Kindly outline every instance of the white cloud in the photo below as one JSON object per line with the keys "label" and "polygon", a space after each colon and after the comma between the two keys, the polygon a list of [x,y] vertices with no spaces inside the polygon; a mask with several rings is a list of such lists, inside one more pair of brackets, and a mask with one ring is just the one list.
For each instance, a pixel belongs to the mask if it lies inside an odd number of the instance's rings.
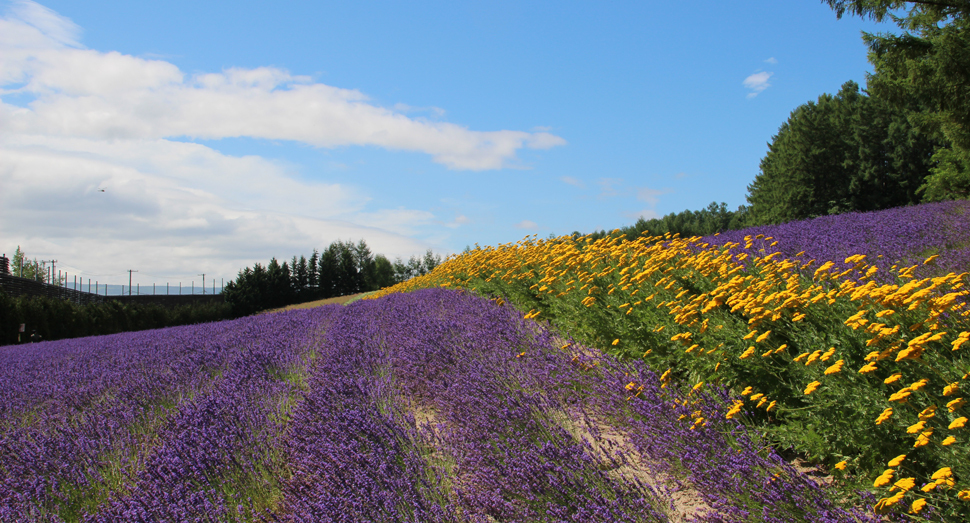
{"label": "white cloud", "polygon": [[547,132],[501,131],[474,131],[453,123],[413,119],[403,114],[414,109],[402,104],[397,110],[371,104],[363,92],[318,83],[278,68],[264,67],[253,69],[230,68],[220,72],[186,75],[174,65],[162,60],[150,60],[117,53],[74,48],[74,24],[45,8],[31,2],[21,2],[2,20],[0,46],[0,78],[4,84],[20,83],[15,90],[37,97],[26,109],[6,106],[0,116],[10,132],[108,139],[154,139],[186,136],[211,139],[240,136],[278,140],[289,140],[321,147],[364,145],[430,154],[434,161],[453,169],[479,170],[496,169],[514,165],[518,149],[546,149],[565,144],[563,139]]}
{"label": "white cloud", "polygon": [[659,200],[659,196],[671,192],[668,190],[658,190],[645,187],[637,189],[637,199],[646,202],[652,206],[655,206]]}
{"label": "white cloud", "polygon": [[566,184],[574,186],[580,188],[585,188],[585,184],[580,180],[574,177],[568,176],[563,176],[558,179]]}
{"label": "white cloud", "polygon": [[450,222],[444,224],[447,228],[455,229],[463,225],[471,222],[470,218],[462,214],[460,214],[455,217],[455,219]]}
{"label": "white cloud", "polygon": [[772,57],[771,57],[763,61],[766,63],[768,63],[773,65],[778,63],[778,61],[776,58]]}
{"label": "white cloud", "polygon": [[596,183],[600,186],[601,191],[597,198],[603,199],[618,196],[620,195],[618,188],[623,183],[623,179],[619,178],[599,178]]}
{"label": "white cloud", "polygon": [[769,78],[775,73],[762,71],[753,74],[747,77],[743,82],[743,86],[751,90],[751,91],[746,97],[750,99],[755,97],[769,87],[770,87]]}
{"label": "white cloud", "polygon": [[52,256],[94,274],[120,274],[131,267],[148,273],[187,277],[203,272],[230,278],[242,267],[265,262],[271,257],[298,254],[340,240],[366,238],[373,251],[395,257],[423,251],[428,245],[404,236],[431,219],[429,212],[401,209],[361,213],[368,199],[354,190],[335,184],[295,182],[285,168],[257,157],[232,158],[193,143],[127,141],[108,143],[79,139],[45,138],[14,139],[0,136],[0,179],[4,179],[4,190],[0,192],[0,222],[4,229],[2,249],[11,251],[20,244],[31,257],[47,258]]}
{"label": "white cloud", "polygon": [[538,228],[538,224],[532,221],[528,220],[524,220],[514,225],[516,228],[521,229],[534,230]]}
{"label": "white cloud", "polygon": [[[0,234],[3,252],[22,246],[31,257],[54,258],[97,279],[118,283],[130,268],[145,274],[189,280],[198,273],[231,278],[242,267],[327,246],[331,241],[365,238],[373,252],[405,258],[432,245],[411,237],[436,238],[429,228],[443,225],[432,212],[418,209],[372,209],[367,194],[346,185],[305,180],[294,166],[256,156],[231,157],[200,144],[183,141],[185,137],[212,139],[235,137],[292,141],[318,147],[362,145],[423,153],[451,169],[485,170],[513,166],[520,148],[546,149],[566,143],[549,132],[475,131],[459,125],[406,116],[413,111],[443,117],[440,108],[380,107],[360,91],[324,85],[278,68],[235,69],[188,75],[168,61],[86,49],[80,43],[81,30],[75,23],[32,1],[15,1],[0,17]],[[20,106],[5,102],[7,95],[16,95]],[[459,214],[451,224],[468,223],[468,218]]]}

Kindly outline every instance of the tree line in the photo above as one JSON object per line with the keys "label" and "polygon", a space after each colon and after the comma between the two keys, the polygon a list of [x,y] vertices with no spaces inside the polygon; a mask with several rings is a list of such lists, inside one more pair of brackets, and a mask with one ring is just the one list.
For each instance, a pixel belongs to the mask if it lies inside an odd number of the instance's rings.
{"label": "tree line", "polygon": [[265,266],[257,263],[240,271],[236,279],[226,284],[223,293],[235,316],[248,315],[262,310],[286,306],[292,304],[377,290],[428,272],[441,263],[441,255],[435,255],[429,248],[423,257],[413,256],[406,262],[399,258],[392,262],[382,254],[374,255],[363,239],[355,243],[351,241],[335,241],[321,252],[315,249],[309,258],[303,255],[281,263],[274,257]]}
{"label": "tree line", "polygon": [[[824,0],[839,18],[848,14],[881,21],[890,19],[902,30],[901,34],[862,34],[874,72],[867,75],[865,88],[849,80],[834,94],[827,93],[794,109],[770,141],[758,173],[747,189],[747,204],[729,211],[724,203],[713,203],[704,210],[672,213],[657,219],[642,219],[620,230],[631,239],[648,229],[651,235],[678,233],[684,236],[707,235],[726,230],[780,223],[854,211],[871,211],[926,202],[970,198],[970,0]],[[603,230],[593,236],[607,235]]]}
{"label": "tree line", "polygon": [[[123,303],[109,299],[99,303],[79,305],[68,300],[38,296],[27,296],[11,297],[0,290],[0,345],[15,344],[28,342],[34,333],[42,341],[117,333],[223,320],[232,318],[229,305],[219,301],[181,305],[173,307],[157,304]],[[19,333],[20,324],[25,324],[25,333]]]}
{"label": "tree line", "polygon": [[18,244],[12,259],[10,259],[10,274],[15,276],[32,280],[44,283],[51,283],[62,286],[65,282],[64,278],[56,275],[51,275],[51,270],[48,266],[46,261],[38,261],[36,257],[32,260],[28,259],[26,254]]}

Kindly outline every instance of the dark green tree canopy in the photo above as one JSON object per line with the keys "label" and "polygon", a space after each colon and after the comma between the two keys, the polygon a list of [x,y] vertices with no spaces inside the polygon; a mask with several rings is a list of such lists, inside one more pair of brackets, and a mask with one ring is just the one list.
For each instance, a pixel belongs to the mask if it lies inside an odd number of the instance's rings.
{"label": "dark green tree canopy", "polygon": [[423,258],[412,256],[411,261],[418,267],[412,271],[401,262],[392,263],[382,254],[374,256],[364,240],[355,243],[351,241],[335,241],[321,252],[315,250],[308,260],[305,256],[293,256],[289,262],[279,263],[274,257],[265,267],[257,263],[240,271],[236,279],[228,283],[224,290],[225,299],[231,305],[234,316],[248,315],[262,310],[321,299],[370,291],[389,286],[431,270],[441,261],[440,255],[436,255],[429,249]]}
{"label": "dark green tree canopy", "polygon": [[970,32],[970,0],[930,0],[918,1],[878,0],[824,0],[840,17],[847,13],[879,20],[889,18],[904,30],[903,34],[863,34],[875,72],[868,79],[868,89],[873,95],[908,111],[909,119],[922,133],[939,142],[930,173],[920,189],[924,199],[929,201],[970,197]]}
{"label": "dark green tree canopy", "polygon": [[847,81],[836,95],[823,94],[816,102],[809,102],[795,109],[769,145],[769,151],[761,163],[760,173],[748,187],[749,225],[778,223],[850,211],[870,211],[919,202],[917,191],[932,166],[931,157],[938,144],[919,132],[907,117],[908,111],[861,93],[856,83]]}

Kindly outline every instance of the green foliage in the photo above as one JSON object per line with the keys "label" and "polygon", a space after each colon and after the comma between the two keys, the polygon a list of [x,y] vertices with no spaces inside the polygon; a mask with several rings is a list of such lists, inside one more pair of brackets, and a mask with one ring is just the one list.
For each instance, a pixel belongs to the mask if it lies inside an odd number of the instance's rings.
{"label": "green foliage", "polygon": [[[49,277],[49,269],[46,261],[38,261],[35,257],[33,260],[29,260],[18,244],[16,251],[11,260],[11,274],[15,276],[24,278],[40,282],[47,282]],[[61,277],[57,284],[63,284],[65,280]],[[58,280],[56,274],[53,279]]]}
{"label": "green foliage", "polygon": [[43,297],[12,297],[0,291],[0,345],[18,343],[19,324],[25,324],[26,332],[21,335],[21,342],[27,342],[34,331],[44,340],[51,340],[109,334],[231,319],[230,308],[225,302],[206,302],[170,307],[158,304],[138,304],[109,300],[99,303],[78,305],[66,300]]}
{"label": "green foliage", "polygon": [[881,100],[861,94],[855,82],[847,82],[836,95],[823,94],[816,102],[809,102],[795,109],[769,145],[769,151],[761,163],[761,172],[748,187],[750,208],[749,225],[775,224],[824,215],[855,211],[871,211],[917,203],[919,199],[917,192],[933,165],[932,156],[939,143],[927,138],[908,118],[909,112]]}
{"label": "green foliage", "polygon": [[[871,94],[908,111],[910,121],[925,135],[941,143],[941,149],[934,158],[935,163],[921,190],[925,201],[970,197],[970,36],[967,31],[970,26],[970,2],[963,0],[906,2],[894,0],[826,0],[840,18],[846,13],[880,20],[889,17],[903,30],[904,34],[862,34],[870,51],[869,58],[875,69],[875,74],[869,76],[868,85]],[[899,14],[902,9],[908,7],[908,13]]]}
{"label": "green foliage", "polygon": [[[705,236],[721,232],[740,229],[746,226],[749,207],[741,206],[735,211],[728,210],[726,203],[711,202],[707,208],[697,211],[685,210],[679,213],[670,213],[661,218],[645,219],[641,217],[631,226],[620,228],[620,232],[629,240],[635,240],[646,232],[654,236],[661,236],[668,233],[672,234],[678,234],[682,237]],[[600,230],[589,235],[593,240],[608,236],[608,232]],[[573,236],[578,237],[583,234],[574,231]]]}
{"label": "green foliage", "polygon": [[428,249],[423,257],[415,256],[411,256],[406,263],[400,258],[396,259],[393,265],[395,283],[399,283],[418,276],[422,276],[430,272],[442,262],[441,256],[433,253],[431,249]]}
{"label": "green foliage", "polygon": [[423,258],[413,256],[407,266],[401,261],[392,264],[383,254],[374,256],[364,240],[356,242],[333,241],[323,252],[314,251],[310,258],[293,256],[289,262],[280,263],[274,258],[264,267],[257,263],[240,271],[236,279],[225,286],[224,293],[234,315],[239,316],[249,315],[262,310],[283,307],[291,304],[372,291],[389,286],[416,275],[428,272],[441,262],[441,255],[436,255],[429,249]]}

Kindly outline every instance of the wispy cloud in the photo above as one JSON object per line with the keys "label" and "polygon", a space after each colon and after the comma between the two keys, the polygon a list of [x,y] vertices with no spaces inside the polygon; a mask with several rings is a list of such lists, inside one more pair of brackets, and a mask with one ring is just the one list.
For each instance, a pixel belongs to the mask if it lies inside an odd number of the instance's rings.
{"label": "wispy cloud", "polygon": [[773,65],[778,63],[778,61],[776,58],[772,57],[769,58],[763,61],[766,63],[771,64]]}
{"label": "wispy cloud", "polygon": [[585,188],[585,184],[580,180],[574,177],[568,176],[563,176],[558,179],[564,183],[580,188]]}
{"label": "wispy cloud", "polygon": [[455,229],[463,225],[471,222],[470,218],[462,214],[458,214],[455,219],[450,222],[444,224],[447,228]]}
{"label": "wispy cloud", "polygon": [[211,139],[243,137],[293,141],[319,147],[370,146],[429,154],[433,161],[453,169],[470,170],[498,169],[514,165],[519,149],[547,149],[566,144],[562,138],[549,133],[507,130],[475,131],[454,123],[410,118],[406,114],[417,110],[443,114],[439,108],[414,108],[402,104],[390,109],[373,104],[363,92],[313,82],[310,78],[272,67],[230,68],[217,72],[187,75],[167,61],[78,48],[79,29],[71,22],[35,2],[19,1],[0,24],[0,52],[5,58],[0,64],[0,88],[17,82],[16,91],[37,97],[26,110],[14,110],[8,105],[0,115],[9,131],[20,133],[79,137],[94,139],[167,139],[184,136]]}
{"label": "wispy cloud", "polygon": [[[406,257],[425,250],[443,224],[428,210],[403,208],[375,209],[367,193],[354,186],[309,180],[294,166],[256,156],[231,156],[185,138],[245,137],[291,141],[318,147],[367,146],[422,153],[450,169],[481,170],[502,168],[515,163],[517,152],[524,148],[545,149],[565,144],[564,139],[544,131],[473,131],[461,125],[409,117],[414,112],[442,116],[435,108],[380,107],[360,91],[329,86],[278,68],[233,69],[188,75],[168,61],[88,49],[80,43],[81,29],[71,21],[41,5],[25,0],[13,2],[0,17],[0,214],[5,250],[21,245],[31,256],[54,257],[72,266],[121,277],[128,268],[175,277],[203,272],[232,278],[241,267],[325,246],[335,240],[365,238],[374,252]],[[469,222],[459,214],[447,227]]]}
{"label": "wispy cloud", "polygon": [[516,228],[521,229],[530,230],[534,230],[538,228],[538,224],[532,221],[528,220],[524,220],[514,225]]}
{"label": "wispy cloud", "polygon": [[763,72],[757,72],[747,77],[743,82],[743,86],[751,91],[746,97],[750,99],[755,97],[769,87],[770,87],[769,79],[775,73],[761,71]]}
{"label": "wispy cloud", "polygon": [[599,178],[596,182],[600,187],[601,191],[597,198],[604,199],[618,196],[620,195],[619,186],[623,184],[623,178]]}
{"label": "wispy cloud", "polygon": [[652,206],[655,206],[659,201],[659,196],[671,192],[668,190],[658,190],[645,187],[637,189],[637,199],[646,202]]}

